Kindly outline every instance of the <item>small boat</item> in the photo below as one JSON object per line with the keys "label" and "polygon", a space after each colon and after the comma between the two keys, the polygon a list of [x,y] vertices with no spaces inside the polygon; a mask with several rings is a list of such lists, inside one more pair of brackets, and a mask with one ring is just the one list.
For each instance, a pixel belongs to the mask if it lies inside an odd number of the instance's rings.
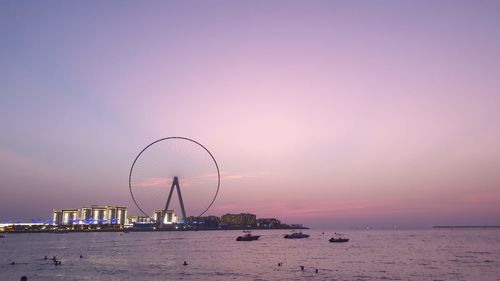
{"label": "small boat", "polygon": [[337,233],[333,233],[336,235],[328,240],[330,241],[328,242],[337,243],[344,243],[349,241],[348,237],[347,239],[343,234]]}
{"label": "small boat", "polygon": [[245,235],[239,236],[236,238],[236,241],[251,241],[258,240],[260,237],[260,235],[253,235],[250,233],[246,233]]}
{"label": "small boat", "polygon": [[350,240],[347,238],[335,238],[333,237],[329,239],[329,242],[336,243],[342,243],[347,242]]}
{"label": "small boat", "polygon": [[301,232],[293,232],[295,233],[287,234],[283,237],[286,239],[295,239],[308,238],[309,236],[308,234],[304,234]]}

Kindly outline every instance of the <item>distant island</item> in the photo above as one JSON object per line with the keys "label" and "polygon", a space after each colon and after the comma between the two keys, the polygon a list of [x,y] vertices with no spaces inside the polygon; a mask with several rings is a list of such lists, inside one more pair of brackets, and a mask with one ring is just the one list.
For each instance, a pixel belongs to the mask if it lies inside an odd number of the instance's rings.
{"label": "distant island", "polygon": [[500,224],[499,226],[475,226],[469,225],[471,226],[465,225],[455,225],[457,226],[451,225],[445,225],[443,226],[433,226],[433,228],[500,228]]}
{"label": "distant island", "polygon": [[309,229],[299,224],[286,224],[275,218],[258,218],[255,214],[247,213],[225,214],[220,217],[211,215],[198,217],[193,216],[187,217],[185,221],[179,219],[173,210],[158,210],[153,212],[153,216],[127,216],[127,207],[119,206],[107,206],[91,205],[77,209],[54,209],[52,219],[43,221],[39,219],[33,219],[32,222],[19,222],[21,221],[0,223],[0,232],[17,233],[57,233],[80,232],[125,232],[148,231],[176,231],[233,230],[256,230],[279,229]]}

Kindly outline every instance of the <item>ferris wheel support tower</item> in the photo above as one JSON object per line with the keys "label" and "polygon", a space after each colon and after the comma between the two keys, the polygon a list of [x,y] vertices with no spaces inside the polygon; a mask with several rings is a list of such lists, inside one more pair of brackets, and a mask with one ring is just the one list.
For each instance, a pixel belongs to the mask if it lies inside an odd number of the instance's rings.
{"label": "ferris wheel support tower", "polygon": [[162,216],[160,223],[160,226],[163,226],[166,213],[170,204],[171,199],[174,189],[175,188],[176,188],[180,205],[182,216],[182,218],[183,222],[187,222],[187,218],[185,210],[181,192],[179,183],[178,178],[179,177],[174,177],[171,187],[168,197]]}

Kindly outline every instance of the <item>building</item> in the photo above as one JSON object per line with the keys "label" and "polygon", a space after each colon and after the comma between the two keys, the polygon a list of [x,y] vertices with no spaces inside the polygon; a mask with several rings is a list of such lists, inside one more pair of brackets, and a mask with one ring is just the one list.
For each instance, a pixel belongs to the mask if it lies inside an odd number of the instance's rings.
{"label": "building", "polygon": [[190,225],[196,226],[200,228],[217,228],[220,226],[221,222],[221,218],[220,218],[216,216],[208,216],[196,217],[190,216],[187,220]]}
{"label": "building", "polygon": [[108,221],[105,219],[107,215],[106,212],[107,208],[104,206],[100,206],[94,205],[90,207],[87,207],[87,209],[91,209],[92,215],[92,217],[90,223],[93,223],[102,224]]}
{"label": "building", "polygon": [[81,210],[81,219],[87,223],[94,224],[115,224],[122,225],[126,224],[127,212],[127,207],[117,206],[104,206],[92,205],[87,207],[83,207]]}
{"label": "building", "polygon": [[271,228],[275,226],[277,226],[281,225],[281,221],[275,218],[259,218],[261,219],[257,219],[257,225],[258,227]]}
{"label": "building", "polygon": [[77,224],[79,221],[79,210],[77,209],[62,209],[61,212],[61,222],[58,224],[65,225],[70,225]]}
{"label": "building", "polygon": [[249,227],[256,226],[256,216],[255,214],[245,213],[241,213],[239,214],[226,214],[221,217],[222,222],[224,225],[231,226]]}
{"label": "building", "polygon": [[149,223],[151,222],[151,218],[147,216],[130,216],[132,217],[128,217],[128,220],[129,224],[142,223]]}
{"label": "building", "polygon": [[61,211],[54,209],[53,210],[53,217],[52,221],[54,225],[58,225],[62,224],[62,211]]}
{"label": "building", "polygon": [[94,214],[93,216],[93,211],[91,207],[83,207],[81,210],[81,220],[88,222],[92,220],[93,220]]}
{"label": "building", "polygon": [[80,209],[63,209],[61,210],[53,209],[53,225],[72,225],[81,224],[85,225],[96,224],[104,224],[108,225],[110,224],[123,226],[126,222],[127,214],[127,208],[120,206],[103,206],[93,205],[84,207]]}
{"label": "building", "polygon": [[163,217],[163,224],[172,224],[180,222],[178,217],[174,212],[173,210],[167,210],[165,214],[163,210],[155,210],[153,214],[153,219],[156,223],[157,222]]}
{"label": "building", "polygon": [[127,213],[128,215],[127,207],[122,206],[118,207],[117,205],[117,224],[122,225],[126,224],[127,222]]}

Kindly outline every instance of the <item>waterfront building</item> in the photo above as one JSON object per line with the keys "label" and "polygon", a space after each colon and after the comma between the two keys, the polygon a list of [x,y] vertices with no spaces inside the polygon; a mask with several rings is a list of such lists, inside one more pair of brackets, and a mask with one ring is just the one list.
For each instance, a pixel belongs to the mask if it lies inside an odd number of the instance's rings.
{"label": "waterfront building", "polygon": [[65,225],[70,225],[77,224],[79,220],[79,210],[77,209],[62,209],[61,211],[61,215],[62,219],[60,224]]}
{"label": "waterfront building", "polygon": [[208,216],[196,217],[192,216],[187,219],[189,224],[202,228],[217,228],[220,226],[221,222],[221,218],[216,216]]}
{"label": "waterfront building", "polygon": [[116,215],[117,220],[117,224],[122,225],[126,224],[127,216],[128,212],[127,211],[127,207],[121,206],[117,206],[117,217]]}
{"label": "waterfront building", "polygon": [[245,213],[241,213],[239,214],[226,214],[221,217],[222,223],[225,225],[232,226],[249,227],[256,226],[256,216],[255,214]]}
{"label": "waterfront building", "polygon": [[155,222],[158,222],[163,216],[163,224],[171,224],[178,223],[179,221],[178,217],[174,212],[173,210],[166,210],[166,212],[162,210],[155,210],[153,214],[153,218]]}
{"label": "waterfront building", "polygon": [[139,216],[135,215],[137,216],[132,216],[128,217],[128,220],[129,224],[140,223],[149,223],[151,222],[151,218],[147,216]]}
{"label": "waterfront building", "polygon": [[53,216],[52,221],[54,225],[61,225],[62,223],[62,211],[54,209],[53,210]]}
{"label": "waterfront building", "polygon": [[93,218],[93,212],[91,207],[83,207],[81,210],[80,219],[86,222],[87,222],[91,221]]}
{"label": "waterfront building", "polygon": [[101,224],[105,222],[106,212],[106,208],[105,206],[101,206],[93,205],[91,208],[93,216],[92,219],[93,219],[93,223]]}
{"label": "waterfront building", "polygon": [[81,210],[81,219],[87,223],[100,224],[115,224],[122,225],[126,224],[127,211],[127,207],[119,206],[108,206],[90,205],[92,206],[83,207]]}
{"label": "waterfront building", "polygon": [[281,225],[281,221],[275,218],[260,218],[258,219],[257,220],[257,226],[260,227],[271,228],[275,226]]}
{"label": "waterfront building", "polygon": [[117,206],[104,206],[93,205],[84,207],[80,209],[63,209],[61,210],[53,209],[53,218],[52,220],[54,225],[72,225],[81,224],[85,225],[96,224],[107,224],[120,225],[122,226],[126,224],[127,212],[127,207]]}

